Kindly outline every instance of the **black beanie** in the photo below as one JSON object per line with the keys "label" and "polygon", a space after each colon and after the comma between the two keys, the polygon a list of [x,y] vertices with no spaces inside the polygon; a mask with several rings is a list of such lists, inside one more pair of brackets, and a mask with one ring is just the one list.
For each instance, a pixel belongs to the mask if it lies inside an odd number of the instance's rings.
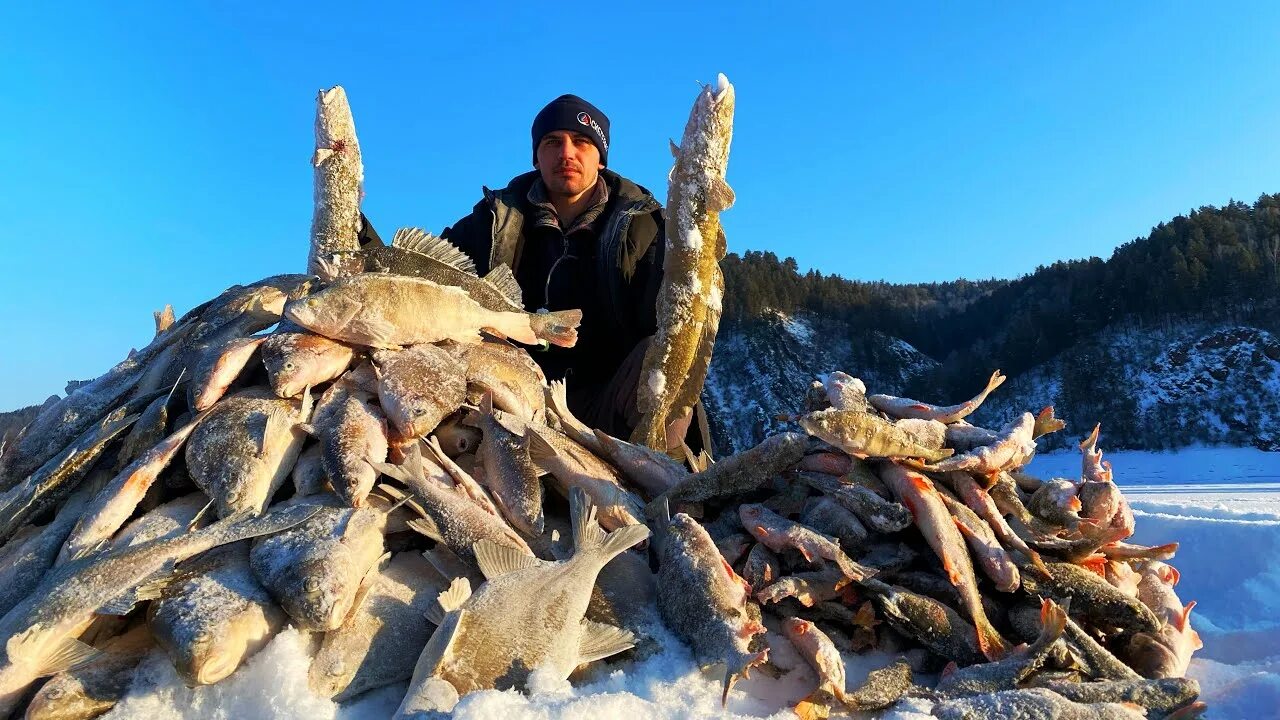
{"label": "black beanie", "polygon": [[609,120],[600,110],[590,103],[575,95],[565,94],[552,101],[541,110],[534,119],[532,127],[532,137],[535,167],[537,163],[537,148],[541,139],[550,132],[561,130],[581,133],[590,139],[599,150],[601,165],[607,165],[607,156],[609,144]]}

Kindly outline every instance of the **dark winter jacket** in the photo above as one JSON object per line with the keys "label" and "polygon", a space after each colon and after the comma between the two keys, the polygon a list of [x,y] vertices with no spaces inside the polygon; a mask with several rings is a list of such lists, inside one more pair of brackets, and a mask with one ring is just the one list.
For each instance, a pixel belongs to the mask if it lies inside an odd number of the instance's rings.
{"label": "dark winter jacket", "polygon": [[511,266],[522,288],[527,311],[581,308],[584,314],[575,348],[554,348],[532,353],[550,380],[567,376],[570,387],[582,391],[605,384],[636,344],[656,331],[656,298],[661,279],[665,239],[662,207],[646,189],[605,168],[599,173],[606,190],[597,194],[603,205],[590,207],[565,233],[544,195],[537,171],[521,174],[499,191],[484,190],[484,197],[469,214],[441,234],[471,257],[482,275],[501,262]]}

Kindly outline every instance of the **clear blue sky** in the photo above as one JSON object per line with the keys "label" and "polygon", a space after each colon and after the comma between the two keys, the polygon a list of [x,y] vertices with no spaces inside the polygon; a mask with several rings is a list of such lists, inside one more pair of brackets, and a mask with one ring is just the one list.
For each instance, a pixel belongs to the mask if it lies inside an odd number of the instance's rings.
{"label": "clear blue sky", "polygon": [[0,410],[39,401],[71,379],[98,375],[151,335],[151,311],[171,302],[180,313],[231,284],[304,267],[311,208],[312,122],[316,89],[342,83],[351,98],[366,165],[366,211],[383,233],[408,223],[439,230],[470,210],[483,184],[498,186],[530,167],[529,123],[540,105],[563,92],[580,93],[612,118],[612,167],[664,197],[668,137],[678,137],[700,82],[725,72],[738,90],[736,130],[728,177],[739,202],[724,218],[731,251],[767,249],[844,277],[904,282],[1021,275],[1055,259],[1102,256],[1161,221],[1191,208],[1280,190],[1280,5],[1149,3],[926,4],[890,9],[858,3],[807,4],[573,3],[554,10],[532,3],[476,3],[466,10],[439,3],[210,3],[188,10],[183,3],[122,3],[0,10],[0,214],[6,271],[0,287]]}

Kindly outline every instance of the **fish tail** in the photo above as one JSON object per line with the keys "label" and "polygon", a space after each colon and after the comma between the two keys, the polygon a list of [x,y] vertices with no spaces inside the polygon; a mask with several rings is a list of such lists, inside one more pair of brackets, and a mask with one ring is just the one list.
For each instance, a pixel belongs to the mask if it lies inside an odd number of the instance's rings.
{"label": "fish tail", "polygon": [[580,324],[582,319],[582,311],[578,309],[535,313],[529,316],[529,323],[535,336],[539,339],[560,347],[572,347],[576,344],[578,335],[577,328]]}
{"label": "fish tail", "polygon": [[602,554],[605,564],[614,557],[647,538],[650,533],[648,527],[642,524],[625,526],[610,533],[605,531],[598,523],[596,509],[586,492],[576,485],[570,492],[570,499],[572,515],[572,528],[576,552],[581,553],[588,552]]}
{"label": "fish tail", "polygon": [[988,660],[995,661],[1003,657],[1009,650],[1007,642],[991,624],[983,611],[979,610],[974,617],[978,644],[981,651]]}
{"label": "fish tail", "polygon": [[768,658],[768,648],[758,652],[739,656],[736,664],[731,660],[726,661],[726,667],[722,693],[722,708],[727,702],[728,694],[739,677],[745,676],[750,668],[766,662]]}

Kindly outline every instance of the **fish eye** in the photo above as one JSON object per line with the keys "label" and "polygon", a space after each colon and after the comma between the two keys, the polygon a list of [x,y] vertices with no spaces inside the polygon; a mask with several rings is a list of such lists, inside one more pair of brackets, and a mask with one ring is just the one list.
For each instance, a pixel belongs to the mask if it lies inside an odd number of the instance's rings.
{"label": "fish eye", "polygon": [[65,689],[61,686],[50,688],[46,695],[48,698],[56,700],[64,697],[66,693]]}
{"label": "fish eye", "polygon": [[240,491],[236,490],[230,490],[226,496],[228,501],[233,503],[238,501],[240,499],[241,495]]}
{"label": "fish eye", "polygon": [[303,588],[306,593],[315,593],[319,591],[320,587],[320,580],[314,577],[309,577],[304,582]]}
{"label": "fish eye", "polygon": [[294,368],[294,363],[291,361],[286,361],[283,366],[284,371],[292,371]]}
{"label": "fish eye", "polygon": [[331,664],[328,670],[328,674],[334,676],[343,675],[345,671],[345,665],[340,659]]}
{"label": "fish eye", "polygon": [[212,638],[212,634],[207,630],[201,630],[196,634],[194,639],[196,643],[208,643]]}

